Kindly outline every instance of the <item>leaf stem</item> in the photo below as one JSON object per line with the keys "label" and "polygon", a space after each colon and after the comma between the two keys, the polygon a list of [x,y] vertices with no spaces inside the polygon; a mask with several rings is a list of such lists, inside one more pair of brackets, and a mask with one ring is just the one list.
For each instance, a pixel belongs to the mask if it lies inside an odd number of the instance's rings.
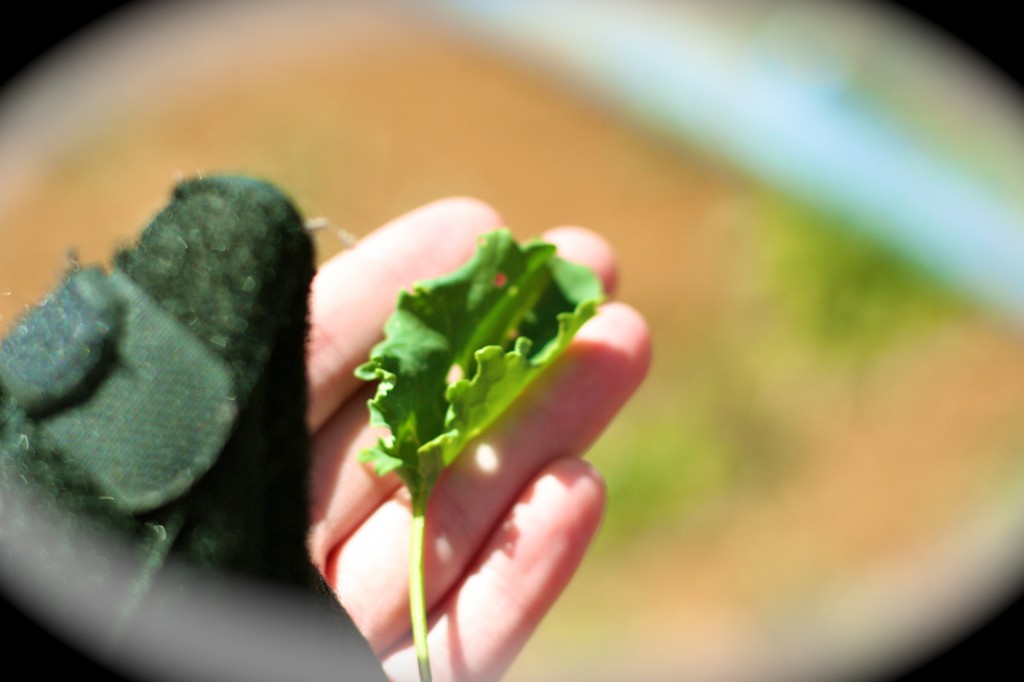
{"label": "leaf stem", "polygon": [[413,496],[410,550],[410,604],[413,639],[417,657],[421,682],[431,682],[432,678],[430,667],[429,652],[427,641],[427,626],[424,583],[424,554],[425,522],[428,493],[421,493]]}

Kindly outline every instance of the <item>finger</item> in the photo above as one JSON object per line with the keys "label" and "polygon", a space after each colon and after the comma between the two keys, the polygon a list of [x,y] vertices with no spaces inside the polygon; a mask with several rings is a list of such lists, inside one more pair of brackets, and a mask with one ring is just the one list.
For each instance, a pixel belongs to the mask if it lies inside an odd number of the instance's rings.
{"label": "finger", "polygon": [[312,284],[310,303],[311,326],[308,353],[310,400],[308,419],[311,429],[316,430],[361,383],[352,376],[356,367],[368,358],[371,346],[379,340],[384,322],[394,307],[398,292],[419,280],[438,276],[453,269],[467,260],[475,250],[477,234],[502,226],[501,217],[487,205],[472,199],[456,198],[438,201],[398,218],[359,241],[353,249],[341,253],[320,268]]}
{"label": "finger", "polygon": [[[365,465],[357,461],[354,453],[373,444],[384,430],[368,430],[365,402],[373,395],[364,383],[360,398],[351,400],[351,404],[326,419],[317,434],[314,446],[311,486],[311,520],[313,525],[310,537],[310,550],[315,563],[326,572],[328,550],[343,540],[378,506],[401,485],[395,476],[379,478]],[[607,242],[597,235],[582,228],[557,228],[544,234],[544,238],[555,244],[561,257],[591,267],[610,290],[614,285],[616,269],[614,254]],[[339,379],[332,390],[342,392],[351,389]],[[356,363],[350,363],[347,368],[349,377]]]}
{"label": "finger", "polygon": [[617,286],[617,269],[614,251],[609,243],[602,237],[587,229],[573,226],[565,226],[546,231],[543,236],[545,240],[555,245],[559,256],[575,263],[586,265],[592,269],[602,281],[604,291],[610,296],[614,294]]}
{"label": "finger", "polygon": [[[576,570],[599,525],[605,502],[604,485],[595,470],[581,460],[568,458],[555,461],[527,487],[501,521],[500,525],[453,592],[432,610],[428,640],[434,677],[438,680],[499,680]],[[405,639],[396,649],[383,655],[385,670],[394,681],[417,680],[417,660],[410,640]]]}
{"label": "finger", "polygon": [[[528,481],[554,459],[583,454],[641,382],[649,363],[649,334],[641,316],[626,305],[615,303],[603,307],[601,313],[585,325],[560,361],[523,395],[516,410],[496,425],[482,442],[472,445],[442,477],[433,493],[427,515],[426,571],[428,604],[434,604],[455,584],[502,515]],[[387,645],[408,628],[406,549],[409,530],[408,496],[403,488],[379,505],[344,542],[326,553],[327,576],[362,631],[373,641]]]}

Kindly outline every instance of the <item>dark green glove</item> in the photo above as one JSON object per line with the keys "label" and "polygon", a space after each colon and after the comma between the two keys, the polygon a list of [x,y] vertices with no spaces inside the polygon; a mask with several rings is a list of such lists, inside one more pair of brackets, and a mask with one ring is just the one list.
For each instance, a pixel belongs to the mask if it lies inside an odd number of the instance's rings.
{"label": "dark green glove", "polygon": [[[335,626],[351,650],[352,679],[383,679],[379,664],[309,560],[305,546],[310,439],[306,425],[305,343],[307,331],[307,297],[314,269],[312,247],[298,213],[286,197],[270,184],[242,177],[215,177],[183,182],[134,246],[117,254],[110,274],[95,269],[73,270],[57,290],[19,321],[0,348],[0,538],[20,537],[20,543],[4,542],[3,554],[34,555],[44,565],[79,559],[73,540],[98,531],[126,540],[131,548],[127,577],[94,569],[81,579],[112,594],[108,640],[119,641],[147,615],[187,596],[192,576],[244,576],[302,588],[333,611]],[[29,547],[19,529],[27,528],[37,509],[54,516],[56,543]],[[34,497],[35,510],[2,502],[27,491]],[[167,565],[179,562],[186,568],[171,572]]]}

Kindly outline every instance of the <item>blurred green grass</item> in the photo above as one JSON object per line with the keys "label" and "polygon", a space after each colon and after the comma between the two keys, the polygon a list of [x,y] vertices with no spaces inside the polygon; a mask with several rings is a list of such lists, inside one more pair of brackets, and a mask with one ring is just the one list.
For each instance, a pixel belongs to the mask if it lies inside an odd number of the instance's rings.
{"label": "blurred green grass", "polygon": [[[907,348],[970,313],[972,305],[936,276],[851,226],[771,190],[754,190],[755,221],[745,229],[752,246],[738,269],[744,278],[732,306],[715,329],[698,331],[700,338],[672,340],[676,347],[654,349],[657,357],[645,387],[594,448],[591,458],[607,479],[610,508],[594,551],[597,555],[621,554],[628,545],[668,534],[678,535],[700,518],[700,507],[739,494],[768,494],[802,456],[788,431],[803,416],[792,407],[811,400],[832,381],[847,387],[891,352]],[[821,377],[821,384],[801,383],[799,377]],[[804,396],[778,395],[803,390]]]}
{"label": "blurred green grass", "polygon": [[762,286],[776,300],[787,323],[791,324],[798,338],[815,351],[837,361],[854,358],[869,360],[895,345],[928,333],[965,311],[968,302],[937,277],[840,218],[831,217],[778,194],[766,193],[761,201],[761,217],[757,237],[762,258]]}

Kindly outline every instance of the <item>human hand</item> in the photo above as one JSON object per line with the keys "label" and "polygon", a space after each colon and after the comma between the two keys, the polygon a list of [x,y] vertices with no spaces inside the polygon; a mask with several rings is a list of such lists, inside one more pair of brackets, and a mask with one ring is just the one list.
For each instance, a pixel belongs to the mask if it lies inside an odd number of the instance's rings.
{"label": "human hand", "polygon": [[[430,499],[426,534],[426,594],[432,667],[436,680],[483,680],[500,678],[573,574],[600,522],[606,500],[600,474],[579,458],[642,381],[650,356],[648,330],[639,314],[621,303],[608,303],[585,325],[556,365],[527,390],[514,412],[498,422],[484,439],[491,448],[475,452],[473,446],[442,475]],[[310,554],[394,680],[417,680],[418,670],[411,639],[408,597],[409,496],[397,476],[378,477],[356,455],[381,434],[368,426],[367,402],[375,389],[353,376],[354,368],[366,360],[400,291],[416,281],[441,275],[464,263],[476,248],[476,236],[504,224],[490,208],[472,200],[452,199],[436,202],[393,221],[324,265],[313,282],[308,363],[311,395],[308,420],[314,435],[311,492]],[[580,228],[560,228],[544,234],[564,258],[593,267],[610,295],[615,285],[614,255],[603,240]]]}

